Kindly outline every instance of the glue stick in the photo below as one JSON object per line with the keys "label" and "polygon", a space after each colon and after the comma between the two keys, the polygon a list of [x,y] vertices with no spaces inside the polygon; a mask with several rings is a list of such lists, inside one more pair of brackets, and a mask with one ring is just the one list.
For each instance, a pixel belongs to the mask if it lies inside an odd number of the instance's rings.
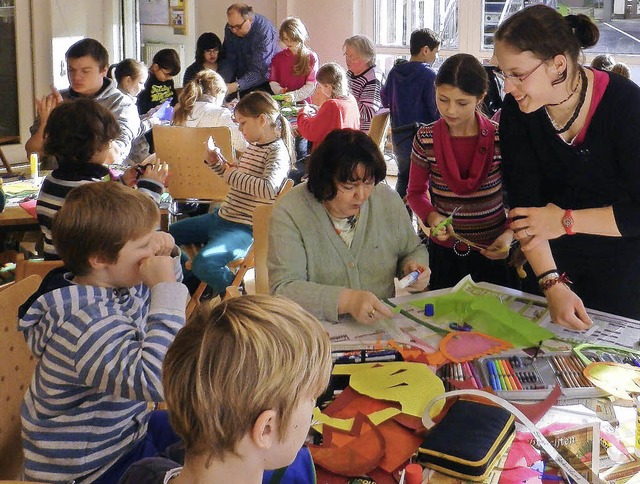
{"label": "glue stick", "polygon": [[36,152],[30,154],[30,170],[31,178],[38,178],[39,174],[39,170],[38,155]]}
{"label": "glue stick", "polygon": [[398,286],[401,288],[405,288],[407,287],[417,280],[422,271],[418,269],[411,272],[398,281]]}

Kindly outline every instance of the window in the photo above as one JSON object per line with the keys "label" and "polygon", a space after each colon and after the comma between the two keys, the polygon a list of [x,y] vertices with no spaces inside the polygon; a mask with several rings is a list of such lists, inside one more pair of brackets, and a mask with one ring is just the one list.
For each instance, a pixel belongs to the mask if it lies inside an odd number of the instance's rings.
{"label": "window", "polygon": [[0,45],[3,47],[0,50],[0,62],[3,67],[0,73],[0,98],[3,104],[3,114],[0,120],[0,136],[18,136],[20,131],[19,127],[18,94],[18,83],[16,55],[15,0],[0,0]]}

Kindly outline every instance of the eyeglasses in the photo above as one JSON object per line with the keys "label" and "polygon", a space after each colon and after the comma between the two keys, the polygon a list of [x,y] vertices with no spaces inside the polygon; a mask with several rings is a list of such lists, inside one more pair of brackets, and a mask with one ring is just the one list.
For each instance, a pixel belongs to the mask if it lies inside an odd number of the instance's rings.
{"label": "eyeglasses", "polygon": [[232,32],[239,31],[247,21],[248,19],[245,18],[241,24],[237,25],[235,25],[227,24],[229,28]]}
{"label": "eyeglasses", "polygon": [[504,82],[508,80],[515,83],[521,84],[541,66],[547,61],[541,61],[536,67],[529,72],[523,75],[517,76],[519,75],[508,75],[504,74],[502,70],[498,68],[494,71],[496,75]]}

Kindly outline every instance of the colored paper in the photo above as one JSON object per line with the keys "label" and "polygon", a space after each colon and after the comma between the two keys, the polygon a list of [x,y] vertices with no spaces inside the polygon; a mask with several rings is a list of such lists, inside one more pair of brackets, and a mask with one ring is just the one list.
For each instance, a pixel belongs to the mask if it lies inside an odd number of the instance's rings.
{"label": "colored paper", "polygon": [[640,393],[640,368],[628,365],[609,362],[598,362],[588,365],[584,370],[584,375],[597,387],[602,389],[616,397],[628,400],[632,399],[631,393]]}
{"label": "colored paper", "polygon": [[[422,416],[428,402],[436,396],[444,393],[444,385],[434,372],[426,365],[419,363],[397,362],[386,362],[382,363],[368,363],[353,365],[334,365],[333,375],[350,375],[350,381],[349,386],[358,392],[376,399],[392,402],[399,402],[403,413],[418,417]],[[443,408],[441,403],[431,409],[432,415],[436,415]]]}
{"label": "colored paper", "polygon": [[513,311],[501,303],[497,297],[486,295],[474,295],[459,291],[445,295],[412,301],[408,304],[421,309],[427,304],[433,304],[435,312],[434,319],[438,321],[444,321],[467,322],[472,326],[474,331],[481,332],[511,343],[516,347],[525,347],[536,346],[541,341],[553,338],[555,334],[539,326],[523,316]]}

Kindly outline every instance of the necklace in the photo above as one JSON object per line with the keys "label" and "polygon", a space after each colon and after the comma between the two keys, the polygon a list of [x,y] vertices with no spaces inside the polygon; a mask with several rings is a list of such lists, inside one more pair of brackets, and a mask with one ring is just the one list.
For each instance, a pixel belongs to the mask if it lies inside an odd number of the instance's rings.
{"label": "necklace", "polygon": [[579,78],[574,88],[565,99],[557,103],[549,104],[546,106],[558,106],[563,104],[566,102],[574,95],[577,90],[580,83],[581,78]]}
{"label": "necklace", "polygon": [[561,134],[569,130],[574,123],[578,116],[584,104],[585,99],[588,86],[588,82],[586,74],[582,67],[580,70],[582,86],[581,88],[579,101],[575,108],[571,117],[563,127],[559,127],[551,116],[545,106],[545,110],[553,126],[554,130],[557,134]]}

